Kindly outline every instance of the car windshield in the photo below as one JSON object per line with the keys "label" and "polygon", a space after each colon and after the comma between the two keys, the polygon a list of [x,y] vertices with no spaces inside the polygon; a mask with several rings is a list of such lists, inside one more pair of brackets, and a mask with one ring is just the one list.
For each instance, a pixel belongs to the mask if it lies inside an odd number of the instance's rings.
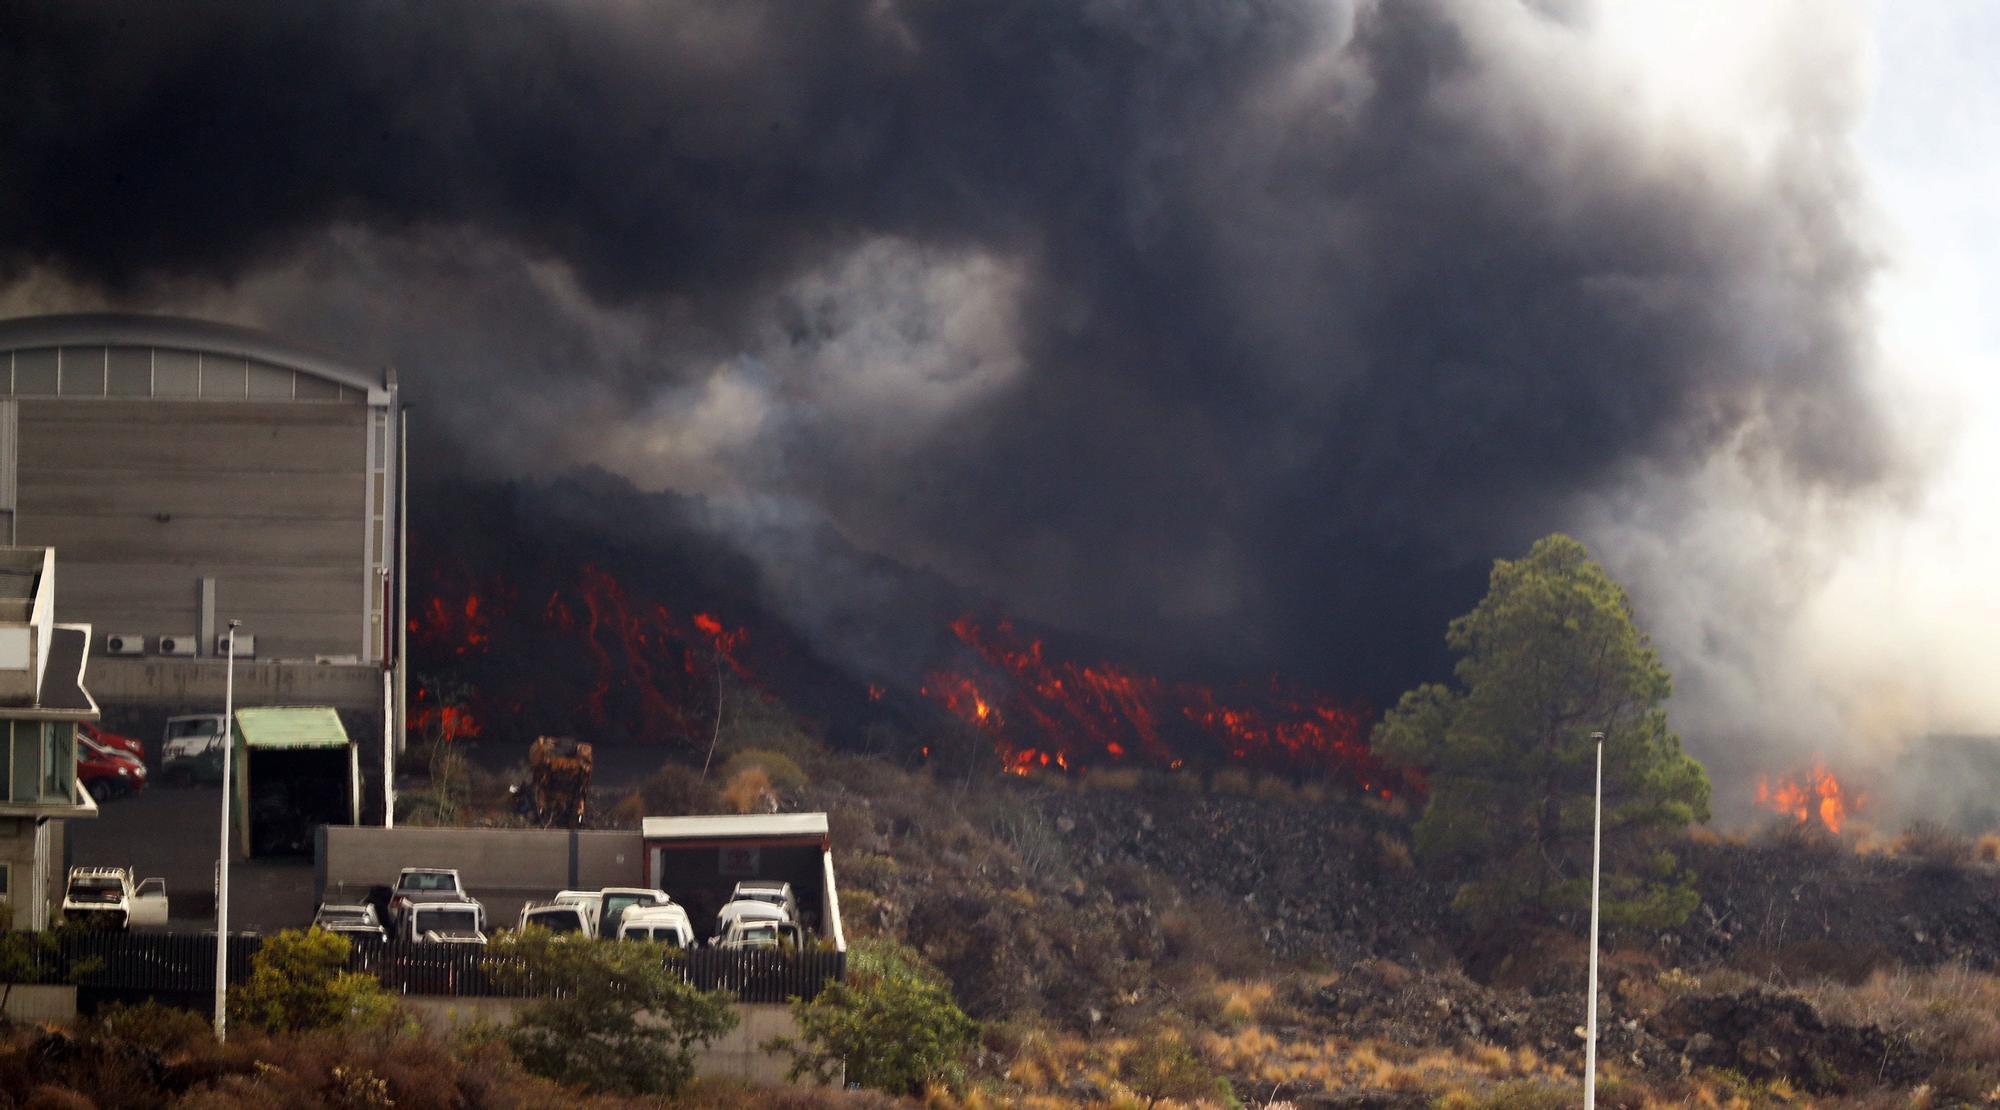
{"label": "car windshield", "polygon": [[537,925],[556,933],[571,933],[583,931],[583,922],[579,913],[574,910],[549,910],[530,913],[529,920],[530,925]]}
{"label": "car windshield", "polygon": [[744,899],[758,901],[778,905],[782,905],[786,899],[780,891],[768,889],[747,889],[740,892],[739,897]]}
{"label": "car windshield", "polygon": [[682,934],[678,929],[671,927],[661,927],[650,930],[649,939],[679,946],[684,946]]}
{"label": "car windshield", "polygon": [[765,924],[745,926],[738,932],[738,939],[745,942],[768,942],[775,943],[777,939],[777,930],[775,925]]}
{"label": "car windshield", "polygon": [[120,900],[122,893],[122,885],[118,880],[109,878],[79,878],[71,882],[69,896],[73,901],[114,903]]}
{"label": "car windshield", "polygon": [[603,910],[608,920],[617,920],[624,910],[639,903],[652,901],[649,897],[635,894],[613,894],[603,897]]}
{"label": "car windshield", "polygon": [[453,875],[441,872],[411,872],[403,875],[399,882],[399,891],[457,891],[457,884]]}
{"label": "car windshield", "polygon": [[419,932],[452,932],[469,933],[477,930],[477,917],[473,911],[456,909],[436,909],[432,910],[419,910],[416,917],[416,927]]}
{"label": "car windshield", "polygon": [[216,735],[219,731],[219,720],[212,718],[187,718],[168,721],[166,735],[168,739]]}
{"label": "car windshield", "polygon": [[367,911],[355,908],[326,908],[321,910],[318,916],[319,922],[324,925],[350,925],[370,923]]}

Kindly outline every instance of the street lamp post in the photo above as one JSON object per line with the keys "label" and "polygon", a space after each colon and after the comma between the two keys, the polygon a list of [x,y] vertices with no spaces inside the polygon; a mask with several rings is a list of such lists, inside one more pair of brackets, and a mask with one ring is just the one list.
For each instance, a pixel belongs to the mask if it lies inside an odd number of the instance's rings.
{"label": "street lamp post", "polygon": [[1586,1067],[1584,1101],[1584,1110],[1595,1110],[1598,983],[1598,958],[1601,852],[1603,753],[1605,733],[1598,731],[1591,734],[1596,753],[1596,768],[1593,827],[1593,842],[1588,976]]}
{"label": "street lamp post", "polygon": [[226,1014],[229,862],[228,851],[233,758],[233,671],[235,638],[240,621],[232,619],[228,623],[224,721],[222,734],[223,746],[221,819],[219,837],[217,891],[217,928],[214,996],[214,1023],[218,1041],[226,1040]]}

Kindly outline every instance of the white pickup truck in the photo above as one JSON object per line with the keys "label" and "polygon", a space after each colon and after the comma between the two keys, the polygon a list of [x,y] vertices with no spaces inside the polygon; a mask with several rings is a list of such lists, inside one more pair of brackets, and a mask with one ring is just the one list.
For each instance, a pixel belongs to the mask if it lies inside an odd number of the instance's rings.
{"label": "white pickup truck", "polygon": [[149,878],[135,884],[130,869],[107,867],[73,867],[70,872],[62,906],[63,918],[118,929],[125,929],[138,926],[164,926],[168,919],[168,899],[163,878]]}
{"label": "white pickup truck", "polygon": [[389,911],[391,932],[406,939],[413,939],[424,930],[411,928],[410,919],[415,910],[428,905],[470,906],[476,912],[475,931],[482,932],[488,927],[485,907],[468,893],[457,869],[412,867],[402,869],[392,890]]}
{"label": "white pickup truck", "polygon": [[409,908],[400,921],[396,935],[401,941],[477,945],[489,943],[483,928],[483,908],[473,901],[421,903]]}

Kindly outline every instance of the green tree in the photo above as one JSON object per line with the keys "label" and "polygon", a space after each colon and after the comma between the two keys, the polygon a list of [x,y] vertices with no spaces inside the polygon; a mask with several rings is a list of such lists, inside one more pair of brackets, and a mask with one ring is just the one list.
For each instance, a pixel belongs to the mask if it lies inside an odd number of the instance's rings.
{"label": "green tree", "polygon": [[1659,927],[1681,922],[1698,902],[1691,879],[1666,846],[1674,835],[1708,818],[1710,788],[1703,768],[1684,753],[1666,718],[1671,679],[1634,617],[1626,594],[1571,536],[1553,535],[1538,541],[1524,560],[1496,562],[1485,599],[1449,626],[1446,642],[1459,656],[1455,687],[1430,683],[1408,692],[1375,729],[1374,746],[1385,758],[1424,773],[1430,798],[1415,833],[1420,854],[1472,876],[1457,892],[1456,907],[1477,920],[1498,921],[1523,913],[1543,917],[1588,906],[1595,732],[1604,732],[1604,916],[1609,923]]}
{"label": "green tree", "polygon": [[647,942],[601,940],[533,928],[500,936],[488,947],[487,973],[500,986],[554,992],[526,1006],[507,1035],[508,1044],[529,1072],[592,1092],[674,1095],[694,1076],[692,1045],[712,1040],[735,1026],[737,1018],[730,994],[698,991],[667,964],[665,946]]}
{"label": "green tree", "polygon": [[316,928],[283,931],[266,938],[253,958],[251,976],[229,992],[230,1022],[275,1033],[337,1028],[386,1028],[402,1023],[402,1014],[396,1000],[373,975],[344,971],[350,943],[338,934]]}
{"label": "green tree", "polygon": [[839,1076],[844,1063],[847,1082],[897,1095],[919,1096],[932,1083],[955,1085],[962,1081],[961,1056],[977,1036],[977,1026],[954,1002],[949,983],[914,950],[890,940],[866,940],[850,949],[846,980],[828,983],[816,999],[792,1003],[800,1038],[776,1038],[764,1047],[792,1054],[791,1079],[809,1075],[828,1083]]}

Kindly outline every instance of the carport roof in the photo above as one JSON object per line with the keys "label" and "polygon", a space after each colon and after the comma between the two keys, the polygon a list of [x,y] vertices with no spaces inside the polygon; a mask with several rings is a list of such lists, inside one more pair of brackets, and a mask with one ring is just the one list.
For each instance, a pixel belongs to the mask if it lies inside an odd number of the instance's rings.
{"label": "carport roof", "polygon": [[337,711],[330,707],[254,707],[237,710],[236,717],[243,742],[247,747],[273,749],[335,748],[348,746],[351,742],[341,723]]}
{"label": "carport roof", "polygon": [[745,815],[717,815],[643,818],[642,834],[643,840],[711,840],[816,837],[823,839],[828,835],[828,819],[824,812],[808,813]]}

